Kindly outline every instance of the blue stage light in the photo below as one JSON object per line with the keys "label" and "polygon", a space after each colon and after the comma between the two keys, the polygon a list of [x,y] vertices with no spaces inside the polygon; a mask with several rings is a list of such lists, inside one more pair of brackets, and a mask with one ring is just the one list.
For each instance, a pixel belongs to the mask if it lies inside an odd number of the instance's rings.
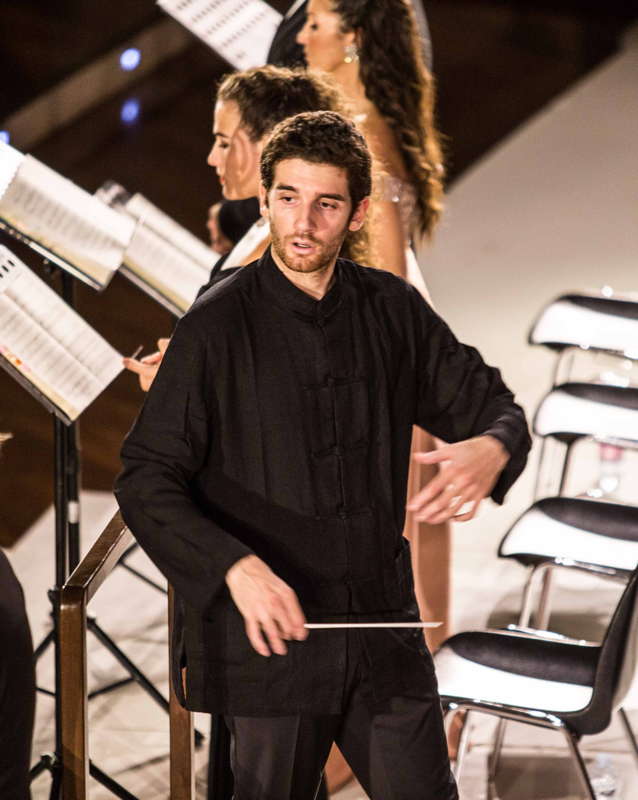
{"label": "blue stage light", "polygon": [[9,144],[10,142],[10,135],[9,131],[4,130],[0,130],[0,141],[5,142],[3,143]]}
{"label": "blue stage light", "polygon": [[126,124],[132,124],[138,119],[140,111],[140,104],[139,100],[135,98],[132,98],[125,101],[121,107],[120,116],[121,121]]}
{"label": "blue stage light", "polygon": [[119,61],[121,68],[126,71],[131,71],[135,69],[139,66],[141,59],[141,53],[139,49],[135,48],[128,48],[121,53]]}

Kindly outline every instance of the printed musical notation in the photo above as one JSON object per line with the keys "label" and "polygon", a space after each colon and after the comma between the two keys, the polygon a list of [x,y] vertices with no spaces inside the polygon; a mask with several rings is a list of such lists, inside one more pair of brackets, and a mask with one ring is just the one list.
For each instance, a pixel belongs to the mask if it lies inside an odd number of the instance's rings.
{"label": "printed musical notation", "polygon": [[156,299],[176,315],[181,316],[192,304],[200,287],[208,281],[211,270],[219,256],[197,238],[139,193],[131,196],[122,185],[109,181],[100,188],[96,194],[118,212],[135,220],[135,230],[123,257],[122,273],[149,295]]}
{"label": "printed musical notation", "polygon": [[115,350],[50,288],[7,248],[0,246],[0,356],[69,420],[74,421],[111,382],[123,368],[121,355]]}
{"label": "printed musical notation", "polygon": [[190,306],[194,300],[200,287],[208,281],[210,270],[203,270],[194,262],[160,236],[152,229],[140,222],[136,227],[129,246],[125,252],[122,272],[144,289],[149,288],[170,310],[182,315]]}
{"label": "printed musical notation", "polygon": [[125,204],[125,210],[136,219],[155,231],[159,235],[199,265],[205,271],[206,281],[212,268],[219,257],[210,247],[195,236],[139,193],[134,193]]}
{"label": "printed musical notation", "polygon": [[245,69],[266,63],[268,48],[283,17],[264,0],[157,0],[158,4],[169,14],[218,53],[236,69]]}
{"label": "printed musical notation", "polygon": [[120,265],[123,252],[133,233],[134,222],[119,215],[102,202],[34,158],[23,154],[6,144],[0,142],[0,218],[7,225],[38,245],[40,252],[45,250],[60,258],[76,276],[99,288],[106,286]]}

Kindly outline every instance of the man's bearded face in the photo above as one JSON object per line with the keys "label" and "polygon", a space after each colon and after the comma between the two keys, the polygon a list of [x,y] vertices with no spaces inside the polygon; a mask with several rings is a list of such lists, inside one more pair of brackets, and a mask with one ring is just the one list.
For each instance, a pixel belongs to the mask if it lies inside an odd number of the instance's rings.
{"label": "man's bearded face", "polygon": [[273,251],[291,271],[309,273],[329,268],[334,263],[350,226],[352,205],[350,198],[346,170],[330,164],[308,162],[298,158],[290,158],[277,163],[272,187],[267,196]]}

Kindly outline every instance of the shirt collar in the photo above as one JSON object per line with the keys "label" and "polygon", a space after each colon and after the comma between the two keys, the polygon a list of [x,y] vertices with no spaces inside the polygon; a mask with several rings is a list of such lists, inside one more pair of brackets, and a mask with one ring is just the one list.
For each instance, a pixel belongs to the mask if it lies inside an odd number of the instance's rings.
{"label": "shirt collar", "polygon": [[258,262],[258,273],[262,278],[265,286],[275,297],[279,305],[283,306],[298,314],[315,319],[325,318],[329,316],[339,307],[342,297],[343,269],[338,259],[335,267],[334,280],[331,287],[321,300],[315,299],[293,284],[281,271],[272,257],[270,247],[269,247]]}

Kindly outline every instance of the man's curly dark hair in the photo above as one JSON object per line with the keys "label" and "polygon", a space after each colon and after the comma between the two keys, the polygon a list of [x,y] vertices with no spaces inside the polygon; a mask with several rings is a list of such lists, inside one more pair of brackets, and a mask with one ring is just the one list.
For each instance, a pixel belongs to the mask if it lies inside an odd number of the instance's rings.
{"label": "man's curly dark hair", "polygon": [[338,113],[331,111],[315,111],[298,114],[277,124],[262,153],[260,167],[262,183],[268,192],[273,184],[276,165],[282,160],[298,158],[307,162],[332,165],[346,170],[350,196],[352,203],[352,213],[357,208],[361,201],[371,193],[371,156],[363,137],[354,124]]}

